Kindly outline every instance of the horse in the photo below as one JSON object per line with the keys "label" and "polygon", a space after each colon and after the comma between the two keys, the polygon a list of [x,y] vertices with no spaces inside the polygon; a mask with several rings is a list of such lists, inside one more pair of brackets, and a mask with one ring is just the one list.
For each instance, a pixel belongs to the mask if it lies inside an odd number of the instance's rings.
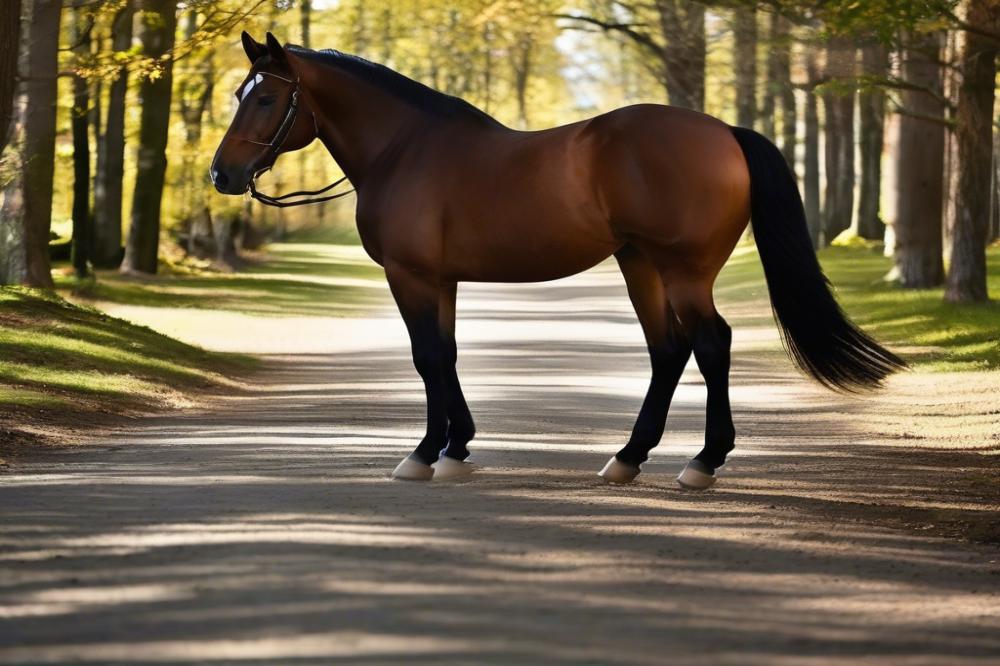
{"label": "horse", "polygon": [[713,283],[750,222],[785,350],[803,371],[828,388],[849,393],[875,389],[906,363],[849,322],[834,298],[815,255],[795,177],[777,147],[761,134],[691,110],[657,104],[632,105],[579,122],[541,131],[515,131],[463,100],[433,90],[386,67],[334,50],[317,51],[280,43],[270,32],[261,44],[244,31],[241,42],[252,67],[235,94],[240,104],[211,164],[210,177],[218,192],[233,195],[253,194],[266,203],[283,206],[285,198],[258,194],[255,178],[273,166],[278,156],[320,140],[357,192],[356,225],[365,251],[381,266],[410,337],[413,363],[426,392],[426,433],[414,450],[391,472],[394,479],[448,481],[471,473],[468,445],[477,432],[456,372],[455,309],[458,282],[543,282],[582,272],[614,255],[645,337],[651,365],[651,380],[629,439],[598,473],[609,483],[633,482],[663,433],[672,396],[692,353],[707,387],[704,446],[676,477],[682,488],[703,489],[712,485],[736,442],[728,389],[732,331],[713,303]]}

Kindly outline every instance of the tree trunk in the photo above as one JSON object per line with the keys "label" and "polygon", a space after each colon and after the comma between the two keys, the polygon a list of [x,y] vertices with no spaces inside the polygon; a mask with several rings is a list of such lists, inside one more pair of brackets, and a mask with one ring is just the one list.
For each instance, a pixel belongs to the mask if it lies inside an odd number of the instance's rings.
{"label": "tree trunk", "polygon": [[[301,45],[306,48],[311,48],[311,36],[312,4],[311,0],[300,0],[300,15]],[[299,189],[304,190],[308,189],[306,183],[306,175],[308,171],[307,164],[307,155],[305,151],[298,151],[299,173]],[[324,204],[319,204],[318,208],[322,208]]]}
{"label": "tree trunk", "polygon": [[161,205],[167,161],[166,154],[170,115],[172,78],[172,62],[170,58],[160,59],[172,50],[175,40],[177,0],[139,0],[137,8],[140,12],[139,36],[144,54],[161,61],[162,70],[157,78],[145,77],[140,84],[141,118],[137,159],[137,171],[131,215],[130,229],[122,271],[156,274],[157,268]]}
{"label": "tree trunk", "polygon": [[705,6],[699,3],[680,0],[656,0],[656,6],[665,43],[662,60],[665,83],[670,104],[700,111],[704,110],[706,49],[705,26]]}
{"label": "tree trunk", "polygon": [[[995,88],[997,45],[993,38],[968,30],[961,56],[962,74],[956,115],[957,165],[958,170],[951,252],[944,299],[953,302],[979,302],[988,300],[986,273],[986,246],[990,216],[990,189],[993,145],[992,128]],[[970,0],[967,6],[967,22],[985,31],[996,31],[1000,26],[1000,4],[992,0]]]}
{"label": "tree trunk", "polygon": [[[884,142],[885,94],[881,88],[870,84],[859,96],[861,177],[857,216],[858,236],[871,240],[883,240],[885,231],[885,226],[880,216],[881,173],[881,162]],[[862,48],[862,65],[864,75],[874,78],[885,78],[888,68],[888,52],[882,44],[874,43]]]}
{"label": "tree trunk", "polygon": [[[122,260],[122,212],[124,168],[126,99],[128,84],[128,68],[122,65],[109,88],[105,129],[98,147],[97,171],[95,180],[94,225],[94,241],[92,247],[92,262],[95,266],[105,268],[117,268]],[[112,47],[116,54],[124,52],[131,48],[134,9],[131,0],[115,16],[112,31]]]}
{"label": "tree trunk", "polygon": [[[53,288],[48,246],[50,238],[54,167],[59,40],[62,0],[34,0],[28,27],[27,77],[24,87],[26,93],[22,155],[23,166],[16,186],[20,189],[20,224],[23,230],[24,248],[24,273],[20,280],[30,287]],[[18,220],[6,220],[12,224],[18,224]]]}
{"label": "tree trunk", "polygon": [[987,240],[991,242],[1000,238],[1000,132],[994,132],[993,143],[993,180],[991,192],[992,195],[990,232]]}
{"label": "tree trunk", "polygon": [[733,17],[734,44],[734,70],[736,94],[737,120],[736,125],[753,129],[757,112],[756,97],[756,87],[757,69],[756,65],[757,27],[756,8],[741,6],[735,9]]}
{"label": "tree trunk", "polygon": [[908,90],[902,92],[903,111],[899,119],[899,142],[896,157],[896,219],[892,222],[895,239],[894,271],[901,286],[909,288],[927,288],[940,285],[943,279],[942,234],[944,149],[944,113],[942,79],[940,62],[941,34],[931,34],[916,39],[902,55],[902,76],[905,81],[930,91]]}
{"label": "tree trunk", "polygon": [[8,144],[14,115],[14,102],[17,86],[17,69],[20,46],[21,0],[4,0],[0,5],[0,154]]}
{"label": "tree trunk", "polygon": [[[825,138],[826,194],[823,215],[823,244],[828,246],[838,234],[851,226],[853,211],[853,194],[855,177],[854,166],[854,94],[853,88],[848,92],[841,90],[824,93],[825,123]],[[834,82],[849,81],[854,77],[855,59],[854,43],[848,38],[836,37],[831,42],[827,50],[827,78]]]}
{"label": "tree trunk", "polygon": [[796,165],[795,155],[796,149],[797,112],[794,88],[792,83],[791,64],[791,44],[789,38],[789,21],[781,16],[777,16],[775,30],[775,42],[772,47],[775,53],[774,70],[774,82],[778,87],[776,93],[780,101],[782,123],[781,136],[781,150],[789,166],[794,174]]}
{"label": "tree trunk", "polygon": [[[91,238],[89,121],[88,116],[90,102],[88,81],[79,74],[73,74],[73,107],[71,111],[71,126],[73,146],[73,167],[72,232],[71,261],[78,279],[89,275],[89,249]],[[73,54],[76,61],[81,61],[90,55],[93,20],[82,5],[78,4],[73,7]]]}
{"label": "tree trunk", "polygon": [[815,90],[820,78],[816,49],[809,49],[806,66],[808,82],[805,113],[804,176],[804,202],[807,224],[814,248],[819,248],[822,223],[820,203],[819,144],[819,135],[818,98]]}
{"label": "tree trunk", "polygon": [[302,40],[301,45],[306,48],[311,48],[311,22],[312,4],[311,0],[300,0],[300,20],[301,36]]}
{"label": "tree trunk", "polygon": [[[9,119],[4,138],[10,149],[0,154],[0,184],[3,188],[3,203],[0,209],[0,285],[24,283],[27,274],[23,204],[23,179],[21,175],[23,162],[23,141],[25,110],[25,85],[23,80],[18,84],[20,73],[27,70],[28,36],[18,29],[18,42],[4,42],[0,48],[13,48],[14,58],[13,69],[8,73],[11,86],[10,108],[4,107],[0,113],[9,112]],[[6,22],[12,17],[5,15],[2,29],[5,35],[12,32],[12,26]],[[26,5],[26,20],[30,20],[30,5]],[[13,22],[18,26],[20,16]],[[9,80],[5,77],[0,86]]]}
{"label": "tree trunk", "polygon": [[529,127],[527,96],[527,90],[532,70],[534,45],[534,38],[529,32],[519,32],[516,36],[515,43],[510,51],[517,105],[517,121],[518,129],[525,130]]}
{"label": "tree trunk", "polygon": [[768,50],[765,65],[765,76],[763,96],[761,103],[761,132],[771,140],[777,143],[776,130],[776,99],[779,86],[776,50],[777,42],[780,37],[779,30],[779,15],[775,12],[771,12],[768,16],[768,37],[767,42]]}

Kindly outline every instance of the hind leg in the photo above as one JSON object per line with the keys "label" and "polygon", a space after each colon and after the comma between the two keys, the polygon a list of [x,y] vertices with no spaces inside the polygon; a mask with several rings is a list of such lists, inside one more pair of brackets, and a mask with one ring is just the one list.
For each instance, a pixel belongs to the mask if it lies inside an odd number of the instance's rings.
{"label": "hind leg", "polygon": [[442,286],[441,295],[439,302],[439,324],[442,347],[442,361],[446,408],[448,418],[447,443],[438,461],[433,464],[435,480],[444,480],[465,476],[473,471],[473,465],[464,462],[469,455],[467,445],[475,435],[475,426],[458,378],[456,366],[457,360],[457,351],[455,335],[456,302],[457,286],[454,282]]}
{"label": "hind leg", "polygon": [[706,383],[707,397],[705,442],[702,449],[676,479],[682,486],[695,489],[707,488],[716,482],[715,471],[725,463],[727,454],[734,449],[735,434],[729,398],[729,377],[732,330],[715,309],[711,294],[711,285],[702,284],[673,286],[668,293],[668,298],[678,314],[685,332],[691,342],[696,361]]}
{"label": "hind leg", "polygon": [[625,245],[615,256],[625,279],[629,294],[645,336],[650,357],[652,374],[649,387],[628,442],[607,464],[599,474],[609,482],[624,483],[632,481],[639,473],[641,464],[647,460],[649,453],[659,442],[662,436],[669,407],[674,391],[691,353],[691,348],[668,302],[660,274],[649,260],[634,246]]}

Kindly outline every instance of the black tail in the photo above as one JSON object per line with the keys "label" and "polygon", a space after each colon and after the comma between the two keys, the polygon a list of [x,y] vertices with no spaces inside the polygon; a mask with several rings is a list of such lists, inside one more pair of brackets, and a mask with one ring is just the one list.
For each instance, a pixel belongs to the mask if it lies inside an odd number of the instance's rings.
{"label": "black tail", "polygon": [[733,127],[732,131],[744,154],[750,174],[751,216],[754,235],[762,262],[773,308],[787,351],[800,367],[828,388],[850,392],[879,387],[886,376],[906,366],[905,362],[860,330],[846,318],[834,298],[816,257],[808,231],[804,209],[794,176],[777,147],[762,135],[750,129]]}

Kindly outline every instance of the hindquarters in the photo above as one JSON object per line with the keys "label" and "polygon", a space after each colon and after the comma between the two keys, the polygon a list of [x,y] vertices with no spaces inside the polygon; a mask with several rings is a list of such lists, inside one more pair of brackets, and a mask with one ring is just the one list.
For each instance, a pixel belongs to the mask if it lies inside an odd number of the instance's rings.
{"label": "hindquarters", "polygon": [[713,280],[731,253],[747,225],[750,209],[749,176],[743,155],[728,126],[715,118],[689,110],[657,105],[639,105],[619,110],[593,120],[587,130],[595,136],[595,186],[606,209],[610,224],[619,237],[655,252],[657,266],[678,278]]}

